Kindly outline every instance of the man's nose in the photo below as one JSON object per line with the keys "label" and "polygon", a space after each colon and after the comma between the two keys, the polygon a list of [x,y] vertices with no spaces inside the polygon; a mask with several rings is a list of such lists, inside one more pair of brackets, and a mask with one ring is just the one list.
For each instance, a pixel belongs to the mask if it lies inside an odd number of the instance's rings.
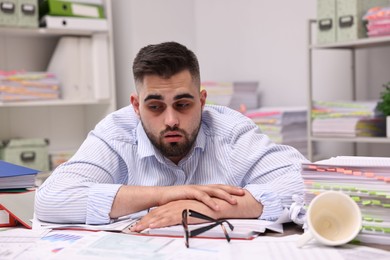
{"label": "man's nose", "polygon": [[179,121],[177,113],[174,109],[170,108],[168,108],[167,110],[166,108],[165,123],[166,125],[170,127],[174,127],[179,125]]}

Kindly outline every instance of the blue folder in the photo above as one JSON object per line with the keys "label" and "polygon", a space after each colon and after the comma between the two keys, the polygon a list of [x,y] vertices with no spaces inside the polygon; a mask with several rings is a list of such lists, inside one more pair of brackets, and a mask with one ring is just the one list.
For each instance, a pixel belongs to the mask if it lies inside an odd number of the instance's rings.
{"label": "blue folder", "polygon": [[0,160],[0,178],[7,177],[13,177],[17,176],[30,175],[36,174],[40,171],[22,166],[17,165],[3,161]]}

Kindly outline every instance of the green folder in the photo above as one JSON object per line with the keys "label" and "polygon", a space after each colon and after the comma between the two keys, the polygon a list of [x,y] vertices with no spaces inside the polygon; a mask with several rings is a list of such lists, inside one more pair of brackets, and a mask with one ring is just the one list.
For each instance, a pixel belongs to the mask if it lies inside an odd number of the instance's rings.
{"label": "green folder", "polygon": [[39,16],[42,17],[45,15],[56,16],[68,16],[75,17],[96,18],[105,18],[103,6],[101,5],[88,4],[76,2],[69,1],[49,0],[40,1]]}

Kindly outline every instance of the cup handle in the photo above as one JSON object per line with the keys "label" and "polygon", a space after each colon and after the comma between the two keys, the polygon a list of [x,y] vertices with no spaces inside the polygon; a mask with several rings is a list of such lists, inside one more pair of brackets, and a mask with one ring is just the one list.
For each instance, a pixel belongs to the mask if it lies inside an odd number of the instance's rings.
{"label": "cup handle", "polygon": [[303,233],[297,241],[296,243],[299,248],[303,247],[306,243],[310,241],[313,237],[312,233],[309,231],[307,231]]}

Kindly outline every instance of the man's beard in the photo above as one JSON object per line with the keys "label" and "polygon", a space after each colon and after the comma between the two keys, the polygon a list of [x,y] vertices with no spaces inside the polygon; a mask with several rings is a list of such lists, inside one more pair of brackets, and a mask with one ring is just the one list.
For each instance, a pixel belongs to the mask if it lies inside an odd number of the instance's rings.
{"label": "man's beard", "polygon": [[[161,131],[158,137],[155,136],[145,128],[145,127],[141,119],[141,122],[146,134],[151,142],[160,152],[164,156],[168,158],[173,157],[183,157],[189,153],[191,149],[196,140],[196,138],[200,128],[200,124],[190,135],[184,130],[177,127],[172,127],[174,128],[168,126],[165,130]],[[180,132],[184,137],[184,142],[178,143],[179,142],[163,143],[164,134],[169,131],[173,131]]]}

